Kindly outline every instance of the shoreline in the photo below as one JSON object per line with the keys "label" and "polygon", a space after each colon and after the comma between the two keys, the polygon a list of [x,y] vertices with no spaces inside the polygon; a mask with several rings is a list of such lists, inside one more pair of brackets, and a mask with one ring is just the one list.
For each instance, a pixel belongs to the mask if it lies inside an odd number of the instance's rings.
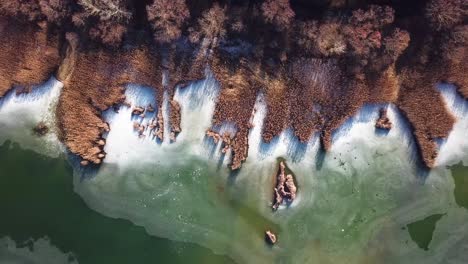
{"label": "shoreline", "polygon": [[[404,114],[411,126],[421,159],[428,168],[433,168],[437,154],[437,140],[447,138],[455,122],[440,93],[434,86],[438,80],[448,80],[460,85],[456,89],[467,100],[466,84],[461,73],[467,63],[462,61],[449,69],[450,73],[436,72],[442,69],[436,66],[422,76],[417,72],[407,72],[397,75],[392,66],[369,84],[369,79],[357,79],[350,77],[332,60],[293,58],[285,66],[265,67],[264,62],[246,57],[232,58],[230,54],[214,52],[203,59],[196,51],[180,52],[169,52],[170,63],[166,63],[165,55],[145,45],[130,47],[123,50],[98,49],[87,50],[78,42],[76,35],[70,34],[61,42],[44,27],[34,29],[24,23],[14,27],[11,22],[2,18],[0,35],[8,36],[1,46],[0,73],[10,79],[0,81],[0,97],[15,86],[23,86],[26,93],[33,85],[41,84],[52,75],[57,76],[64,84],[57,108],[57,117],[60,139],[72,153],[82,157],[84,161],[100,164],[103,157],[99,143],[109,128],[102,118],[102,112],[124,102],[124,85],[135,84],[151,87],[156,91],[156,102],[161,104],[164,91],[169,94],[170,131],[175,135],[180,132],[180,114],[173,98],[175,86],[183,88],[191,82],[203,79],[202,65],[207,65],[220,85],[220,93],[212,120],[212,127],[228,122],[235,123],[237,131],[230,144],[232,154],[231,169],[235,170],[241,167],[248,154],[248,135],[251,128],[250,120],[255,112],[254,105],[259,93],[265,94],[267,110],[262,133],[263,141],[268,142],[280,135],[285,129],[292,128],[300,142],[306,142],[316,133],[320,134],[322,148],[327,151],[332,147],[332,133],[364,105],[370,103],[394,103]],[[27,43],[35,43],[43,52],[27,53],[33,49]],[[24,57],[12,67],[10,63],[17,60],[18,55],[13,55],[13,49]],[[20,37],[18,33],[20,29],[28,33]],[[163,83],[165,69],[169,78]]]}

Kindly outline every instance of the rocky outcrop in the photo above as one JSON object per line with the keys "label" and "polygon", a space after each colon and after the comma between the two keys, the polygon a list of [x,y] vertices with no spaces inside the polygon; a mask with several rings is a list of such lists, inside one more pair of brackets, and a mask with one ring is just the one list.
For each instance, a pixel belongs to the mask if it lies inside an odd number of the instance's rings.
{"label": "rocky outcrop", "polygon": [[280,162],[278,174],[276,178],[276,186],[274,189],[274,202],[273,207],[272,205],[273,210],[277,210],[279,206],[283,203],[283,200],[286,195],[285,191],[284,190],[286,178],[285,177],[285,166],[283,162]]}
{"label": "rocky outcrop", "polygon": [[379,111],[379,117],[376,122],[375,126],[376,128],[390,130],[392,127],[392,123],[389,119],[387,115],[387,110],[383,108],[382,107]]}
{"label": "rocky outcrop", "polygon": [[282,160],[279,164],[278,172],[276,178],[276,185],[274,189],[274,199],[272,207],[273,210],[277,210],[284,200],[290,203],[293,202],[296,197],[297,192],[297,188],[293,178],[292,174],[286,174],[286,165]]}
{"label": "rocky outcrop", "polygon": [[37,136],[42,136],[46,135],[49,131],[49,127],[42,121],[38,123],[33,129],[34,134],[39,135]]}
{"label": "rocky outcrop", "polygon": [[286,190],[285,193],[287,197],[288,195],[290,200],[292,203],[296,197],[297,188],[294,182],[294,179],[292,175],[290,174],[289,173],[286,177],[285,185],[284,189]]}

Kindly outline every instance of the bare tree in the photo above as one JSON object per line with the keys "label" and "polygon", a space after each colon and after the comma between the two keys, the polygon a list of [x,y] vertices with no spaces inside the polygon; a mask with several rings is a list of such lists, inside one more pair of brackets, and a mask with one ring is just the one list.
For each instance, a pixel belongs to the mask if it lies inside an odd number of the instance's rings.
{"label": "bare tree", "polygon": [[90,28],[89,33],[91,38],[109,46],[118,46],[122,42],[124,34],[127,32],[127,28],[123,25],[118,23],[113,23],[106,21],[101,21],[94,26]]}
{"label": "bare tree", "polygon": [[316,49],[316,41],[315,41],[317,38],[319,33],[319,29],[317,21],[313,20],[308,21],[300,22],[296,24],[297,28],[297,34],[295,35],[297,44],[306,52],[309,53],[314,53]]}
{"label": "bare tree", "polygon": [[167,43],[173,41],[181,36],[181,28],[185,21],[190,17],[190,13],[184,0],[156,0],[146,8],[148,16],[148,19],[154,32],[154,36],[155,40],[161,43]]}
{"label": "bare tree", "polygon": [[281,30],[285,29],[289,27],[295,15],[294,11],[292,10],[290,5],[289,0],[265,0],[262,5],[261,8],[263,16],[266,22],[274,24],[277,28]]}
{"label": "bare tree", "polygon": [[62,24],[65,19],[69,16],[70,16],[71,8],[71,1],[69,0],[40,0],[39,3],[40,8],[42,13],[46,18],[48,22],[58,24]]}
{"label": "bare tree", "polygon": [[126,5],[126,2],[122,0],[78,0],[78,4],[82,9],[74,13],[72,17],[72,21],[75,26],[84,33],[88,34],[90,38],[94,40],[109,46],[117,46],[121,43],[126,32],[129,21],[132,16]]}
{"label": "bare tree", "polygon": [[37,0],[2,0],[0,3],[0,12],[7,16],[23,18],[30,21],[37,21],[41,19],[42,15],[39,4]]}
{"label": "bare tree", "polygon": [[247,6],[239,6],[241,7],[234,6],[229,9],[228,15],[228,19],[227,24],[231,26],[228,28],[234,32],[239,33],[243,32],[247,29],[246,26],[245,22],[244,22],[247,10]]}
{"label": "bare tree", "polygon": [[393,23],[394,19],[394,9],[389,6],[384,6],[372,5],[365,9],[358,9],[352,12],[352,15],[349,20],[349,23],[356,26],[371,23],[373,28],[379,28],[386,25]]}
{"label": "bare tree", "polygon": [[78,0],[78,4],[82,6],[85,11],[91,16],[97,16],[101,20],[105,21],[106,20],[120,20],[118,21],[129,20],[131,17],[131,13],[126,9],[125,4],[122,0]]}
{"label": "bare tree", "polygon": [[459,25],[454,28],[451,32],[444,37],[444,41],[442,47],[442,54],[443,58],[449,61],[452,65],[459,64],[466,64],[466,48],[468,45],[468,25]]}
{"label": "bare tree", "polygon": [[367,56],[372,50],[379,49],[382,45],[382,28],[387,25],[392,23],[394,20],[394,11],[391,7],[385,6],[384,7],[373,5],[365,10],[360,9],[353,11],[352,15],[349,19],[348,24],[343,29],[348,45],[353,53],[360,56]]}
{"label": "bare tree", "polygon": [[215,47],[220,39],[224,38],[226,34],[225,24],[227,17],[225,13],[225,8],[221,8],[218,3],[215,3],[210,9],[204,12],[202,16],[198,21],[198,25],[194,28],[189,29],[190,33],[190,41],[198,44],[201,40],[205,41],[204,45],[208,47]]}
{"label": "bare tree", "polygon": [[464,0],[431,0],[428,4],[426,8],[426,16],[430,22],[432,27],[436,30],[443,30],[450,29],[467,19],[468,15],[468,1]]}
{"label": "bare tree", "polygon": [[410,40],[410,36],[408,32],[407,31],[396,28],[392,33],[391,35],[384,38],[383,43],[386,52],[394,56],[395,58],[402,54],[404,50],[408,47]]}
{"label": "bare tree", "polygon": [[70,0],[5,0],[0,2],[0,10],[3,14],[8,16],[17,17],[21,19],[25,19],[32,22],[46,21],[50,23],[58,24],[62,24],[65,19],[70,15],[71,4]]}
{"label": "bare tree", "polygon": [[317,44],[316,45],[318,49],[319,53],[326,56],[339,55],[343,54],[346,50],[346,43],[343,35],[340,29],[342,26],[341,24],[334,22],[326,23],[320,25],[318,32],[319,33],[316,39]]}

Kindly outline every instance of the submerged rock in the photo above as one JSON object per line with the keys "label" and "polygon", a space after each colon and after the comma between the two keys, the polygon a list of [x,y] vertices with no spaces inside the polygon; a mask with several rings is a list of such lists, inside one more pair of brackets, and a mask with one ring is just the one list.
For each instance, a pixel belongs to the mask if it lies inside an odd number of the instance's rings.
{"label": "submerged rock", "polygon": [[379,112],[379,117],[377,121],[376,122],[375,127],[381,129],[385,129],[390,130],[392,127],[392,123],[389,119],[387,115],[387,110],[383,108],[381,108]]}
{"label": "submerged rock", "polygon": [[291,173],[285,176],[285,170],[286,166],[282,160],[279,165],[279,169],[278,174],[276,178],[276,186],[274,189],[274,201],[272,207],[273,210],[277,210],[286,198],[288,202],[293,202],[296,197],[297,189],[296,185],[294,181],[294,178]]}
{"label": "submerged rock", "polygon": [[49,132],[49,128],[48,127],[45,123],[41,121],[33,128],[33,132],[37,135],[39,136],[43,136],[47,134]]}
{"label": "submerged rock", "polygon": [[146,111],[149,112],[154,112],[155,111],[154,107],[150,104],[146,107]]}

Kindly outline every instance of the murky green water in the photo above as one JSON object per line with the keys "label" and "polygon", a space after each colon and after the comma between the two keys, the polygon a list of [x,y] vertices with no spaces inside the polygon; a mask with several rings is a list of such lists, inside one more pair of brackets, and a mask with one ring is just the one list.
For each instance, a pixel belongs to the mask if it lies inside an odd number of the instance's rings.
{"label": "murky green water", "polygon": [[[468,238],[468,212],[466,205],[468,194],[468,169],[460,165],[452,167],[452,178],[437,174],[424,183],[400,179],[389,170],[389,175],[367,179],[352,172],[349,177],[324,167],[313,189],[316,195],[314,205],[293,207],[276,213],[270,212],[267,204],[258,205],[260,190],[256,195],[238,179],[239,183],[226,182],[222,176],[223,170],[216,170],[200,162],[187,162],[188,166],[172,167],[173,173],[153,170],[150,177],[162,177],[156,182],[150,181],[140,172],[134,183],[139,193],[147,193],[147,196],[137,196],[137,203],[128,202],[128,206],[144,207],[150,211],[167,210],[155,213],[154,222],[177,234],[168,237],[198,237],[198,233],[191,231],[190,225],[194,225],[205,234],[205,244],[219,243],[218,251],[233,252],[240,242],[246,245],[245,260],[262,258],[277,263],[373,263],[464,263]],[[0,212],[0,263],[63,263],[67,261],[83,263],[233,263],[228,257],[217,255],[210,250],[191,243],[178,242],[149,235],[145,229],[125,220],[106,217],[87,207],[82,198],[74,191],[72,169],[64,158],[49,158],[21,148],[15,143],[7,142],[0,147]],[[110,189],[120,190],[121,201],[132,201],[135,195],[116,178],[114,187],[103,176],[99,175],[93,180],[83,180],[83,183],[102,180]],[[158,185],[173,187],[174,194],[167,199],[157,199],[158,203],[149,202]],[[280,242],[272,249],[262,242],[264,228],[270,228],[279,234]],[[377,158],[367,171],[376,171],[374,166],[383,166]],[[189,209],[188,200],[196,206],[204,203],[204,207]],[[307,183],[298,176],[302,188],[309,188]],[[174,219],[174,223],[163,222],[166,219]],[[137,208],[144,215],[148,210]],[[184,185],[195,186],[188,189]],[[179,220],[187,224],[175,223]],[[13,247],[10,238],[16,243]],[[106,190],[102,189],[104,199]]]}
{"label": "murky green water", "polygon": [[434,214],[423,219],[409,224],[407,225],[408,231],[413,241],[416,242],[419,247],[425,250],[428,250],[429,245],[432,239],[433,233],[436,227],[437,222],[445,215],[442,214]]}
{"label": "murky green water", "polygon": [[455,187],[454,192],[455,200],[458,205],[467,209],[468,211],[468,175],[467,168],[461,165],[457,165],[452,168],[452,175],[454,179],[455,183]]}
{"label": "murky green water", "polygon": [[[63,158],[49,158],[27,150],[23,150],[16,144],[7,142],[0,147],[0,231],[0,238],[8,236],[16,241],[19,248],[28,248],[34,250],[34,241],[46,237],[50,240],[50,244],[55,246],[63,253],[70,252],[74,255],[65,258],[71,260],[75,259],[80,263],[199,263],[233,263],[226,257],[215,255],[209,250],[193,244],[177,242],[148,235],[142,227],[138,227],[126,220],[108,218],[88,208],[81,198],[73,190],[73,182],[72,169]],[[46,255],[44,260],[33,255],[31,262],[17,256],[14,261],[8,258],[15,249],[6,250],[0,240],[0,263],[47,263],[54,263],[55,255]]]}
{"label": "murky green water", "polygon": [[[148,138],[140,139],[134,131],[130,108],[104,114],[112,129],[107,136],[105,161],[98,170],[83,170],[79,165],[71,166],[54,132],[42,138],[31,135],[31,128],[40,121],[47,121],[50,127],[54,127],[54,105],[60,93],[61,84],[53,81],[28,96],[10,96],[0,103],[0,142],[11,140],[22,144],[1,143],[0,152],[0,263],[243,263],[261,263],[360,264],[364,263],[403,264],[468,264],[468,169],[460,165],[447,168],[440,165],[426,174],[415,167],[417,158],[407,126],[394,110],[389,112],[393,117],[395,128],[386,134],[376,133],[374,125],[378,110],[366,107],[338,131],[330,151],[325,155],[317,151],[320,142],[312,140],[306,147],[287,131],[273,143],[265,144],[261,141],[262,120],[267,107],[260,104],[253,121],[255,125],[249,136],[249,156],[239,173],[230,173],[218,147],[204,138],[206,130],[211,124],[217,86],[211,81],[197,83],[175,96],[182,106],[182,131],[176,142],[159,144]],[[278,159],[284,159],[298,186],[297,198],[290,207],[282,206],[276,213],[271,210],[272,194]],[[466,158],[467,148],[464,135],[468,126],[461,102],[453,106],[460,119],[447,142],[442,145],[438,160],[447,165]],[[134,104],[141,105],[143,100],[154,100],[154,95],[141,93],[142,87],[127,88],[126,94]],[[264,230],[273,230],[278,236],[278,243],[271,247],[264,242]]]}

